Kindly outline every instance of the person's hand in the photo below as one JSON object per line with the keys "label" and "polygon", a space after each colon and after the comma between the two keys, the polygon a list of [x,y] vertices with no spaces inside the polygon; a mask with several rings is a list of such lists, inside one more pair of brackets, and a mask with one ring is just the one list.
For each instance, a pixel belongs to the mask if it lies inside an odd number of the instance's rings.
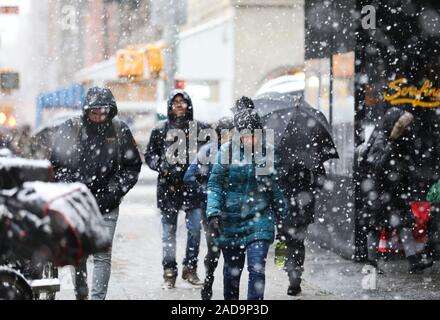
{"label": "person's hand", "polygon": [[285,241],[286,239],[285,235],[279,232],[277,232],[276,237],[275,239],[279,241]]}
{"label": "person's hand", "polygon": [[289,229],[287,228],[286,227],[286,222],[284,221],[279,221],[276,225],[276,240],[280,240],[285,241],[286,239],[286,229]]}
{"label": "person's hand", "polygon": [[208,220],[208,231],[212,237],[217,238],[220,236],[221,230],[221,222],[219,217],[213,217]]}
{"label": "person's hand", "polygon": [[160,165],[159,167],[161,172],[164,177],[173,178],[177,178],[175,179],[180,180],[181,175],[184,170],[185,169],[183,165],[179,164],[169,164],[167,160],[163,160]]}
{"label": "person's hand", "polygon": [[121,195],[115,190],[110,190],[107,188],[100,191],[100,192],[95,195],[96,201],[100,210],[102,214],[106,214],[118,207],[121,201]]}
{"label": "person's hand", "polygon": [[161,160],[159,166],[159,171],[163,176],[167,176],[171,173],[171,169],[170,165],[169,165],[167,160],[165,159],[166,160]]}

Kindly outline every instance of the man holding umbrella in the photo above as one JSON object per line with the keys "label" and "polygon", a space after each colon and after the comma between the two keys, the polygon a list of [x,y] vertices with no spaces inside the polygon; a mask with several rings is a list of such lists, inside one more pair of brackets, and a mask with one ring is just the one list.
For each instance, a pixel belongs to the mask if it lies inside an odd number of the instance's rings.
{"label": "man holding umbrella", "polygon": [[330,132],[330,128],[325,117],[322,113],[308,105],[300,94],[281,94],[272,92],[261,95],[255,98],[251,108],[255,108],[262,120],[265,129],[273,129],[275,136],[275,145],[281,157],[280,180],[280,186],[288,203],[288,218],[284,221],[284,225],[277,236],[285,241],[287,249],[285,269],[288,274],[289,280],[288,295],[297,296],[301,291],[301,277],[304,269],[305,251],[304,242],[309,224],[314,222],[315,205],[325,176],[324,162],[332,158],[339,158]]}

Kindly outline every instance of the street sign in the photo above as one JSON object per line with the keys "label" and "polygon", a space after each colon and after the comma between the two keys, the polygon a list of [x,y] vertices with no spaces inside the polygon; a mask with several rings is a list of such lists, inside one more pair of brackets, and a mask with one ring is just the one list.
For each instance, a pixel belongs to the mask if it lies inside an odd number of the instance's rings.
{"label": "street sign", "polygon": [[19,14],[19,7],[17,6],[0,6],[0,14]]}
{"label": "street sign", "polygon": [[0,71],[0,90],[9,90],[18,89],[19,87],[19,74],[16,72],[4,72]]}

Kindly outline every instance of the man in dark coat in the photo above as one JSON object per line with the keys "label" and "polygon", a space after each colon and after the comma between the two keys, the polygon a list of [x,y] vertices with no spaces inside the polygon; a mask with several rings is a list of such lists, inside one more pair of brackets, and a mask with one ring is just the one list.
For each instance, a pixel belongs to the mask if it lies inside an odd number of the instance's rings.
{"label": "man in dark coat", "polygon": [[[83,112],[81,116],[72,118],[61,124],[52,128],[45,130],[33,137],[33,150],[44,149],[43,155],[48,158],[54,167],[55,182],[80,182],[85,184],[95,197],[112,238],[115,231],[120,204],[124,195],[136,184],[142,163],[135,141],[127,125],[116,118],[118,110],[114,97],[110,90],[105,88],[93,87],[88,90],[83,107]],[[111,248],[109,251],[94,255],[94,264],[92,293],[91,298],[98,300],[105,300],[111,269]],[[86,260],[76,268],[75,289],[77,299],[86,299],[88,294]]]}
{"label": "man in dark coat", "polygon": [[409,265],[409,273],[416,273],[432,265],[432,261],[428,261],[423,255],[417,253],[412,231],[414,224],[414,218],[410,206],[410,201],[424,201],[432,179],[429,171],[432,166],[427,163],[423,156],[425,147],[420,135],[420,120],[411,113],[397,108],[390,108],[383,117],[381,125],[372,135],[366,155],[366,161],[372,169],[372,181],[366,184],[364,192],[368,192],[364,216],[368,219],[369,233],[369,247],[368,258],[371,264],[377,267],[378,254],[377,249],[379,238],[379,233],[382,228],[391,229],[398,229]]}
{"label": "man in dark coat", "polygon": [[286,260],[285,269],[287,272],[289,280],[288,295],[297,296],[301,291],[301,286],[302,274],[304,270],[305,252],[305,245],[304,243],[308,227],[314,220],[316,200],[319,196],[320,191],[325,174],[325,169],[321,167],[315,170],[311,170],[299,164],[283,164],[280,170],[280,185],[288,204],[288,215],[284,222],[280,235],[286,244]]}
{"label": "man in dark coat", "polygon": [[[187,188],[183,180],[192,157],[197,155],[197,148],[192,150],[191,145],[196,141],[190,141],[190,131],[196,133],[196,140],[200,130],[209,127],[204,124],[193,120],[193,105],[190,97],[184,90],[173,90],[169,96],[167,106],[168,119],[160,124],[152,131],[145,155],[145,159],[148,166],[159,173],[157,185],[157,204],[162,216],[162,230],[164,282],[164,288],[169,289],[174,288],[178,270],[176,260],[176,237],[178,212],[182,210],[186,212],[186,223],[188,234],[185,258],[183,264],[182,278],[195,286],[202,284],[197,274],[197,267],[200,239],[202,214],[198,205],[201,201],[191,189]],[[177,156],[180,160],[173,164],[169,156]],[[177,136],[177,142],[174,135],[182,132],[183,136]],[[170,152],[177,145],[182,148]],[[168,134],[172,136],[173,140],[167,139]]]}

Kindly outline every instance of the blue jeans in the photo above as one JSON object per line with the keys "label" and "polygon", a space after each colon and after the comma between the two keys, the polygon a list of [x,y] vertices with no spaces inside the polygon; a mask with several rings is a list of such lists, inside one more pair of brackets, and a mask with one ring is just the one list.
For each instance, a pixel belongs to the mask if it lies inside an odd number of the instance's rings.
{"label": "blue jeans", "polygon": [[[162,235],[163,257],[162,265],[164,269],[172,269],[177,275],[176,248],[176,239],[178,212],[162,212]],[[185,257],[183,261],[183,265],[193,269],[197,268],[201,231],[202,209],[192,209],[186,211],[187,244]]]}
{"label": "blue jeans", "polygon": [[239,300],[239,286],[241,274],[243,269],[246,255],[247,254],[249,278],[248,285],[248,300],[264,300],[265,278],[265,268],[266,260],[270,243],[264,240],[260,240],[250,243],[245,249],[235,248],[227,248],[222,250],[224,257],[224,300]]}
{"label": "blue jeans", "polygon": [[[92,289],[91,300],[104,300],[106,297],[111,271],[111,248],[106,252],[98,253],[93,255],[93,266]],[[87,274],[87,259],[84,259],[80,265],[75,268],[75,276],[73,277],[75,286],[75,293],[78,298],[86,297],[88,295]],[[103,215],[105,226],[111,236],[112,242],[114,235],[119,212],[119,207],[107,214]]]}

